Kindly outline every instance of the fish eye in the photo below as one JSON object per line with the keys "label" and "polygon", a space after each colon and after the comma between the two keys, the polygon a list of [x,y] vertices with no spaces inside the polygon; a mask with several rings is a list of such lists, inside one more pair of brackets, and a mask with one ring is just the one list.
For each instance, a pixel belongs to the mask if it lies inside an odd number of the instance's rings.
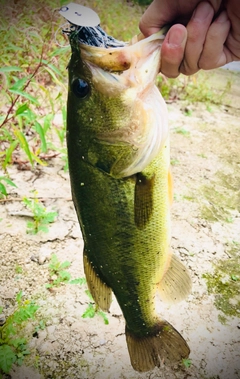
{"label": "fish eye", "polygon": [[84,98],[87,96],[90,90],[90,88],[89,84],[85,80],[78,78],[73,81],[71,87],[72,85],[72,90],[76,97],[83,99]]}

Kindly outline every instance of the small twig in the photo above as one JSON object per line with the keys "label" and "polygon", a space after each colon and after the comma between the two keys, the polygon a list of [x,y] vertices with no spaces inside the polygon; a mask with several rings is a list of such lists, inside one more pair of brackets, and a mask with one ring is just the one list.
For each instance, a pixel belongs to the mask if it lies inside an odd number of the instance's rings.
{"label": "small twig", "polygon": [[[15,115],[9,116],[11,113],[16,103],[20,97],[22,95],[17,95],[15,99],[13,100],[11,105],[7,112],[6,116],[2,123],[1,122],[0,128],[10,120],[15,117],[13,116]],[[23,88],[23,91],[28,87],[31,81],[38,71],[42,65],[42,62],[44,49],[42,46],[42,49],[39,63],[38,64],[34,71],[28,80]]]}

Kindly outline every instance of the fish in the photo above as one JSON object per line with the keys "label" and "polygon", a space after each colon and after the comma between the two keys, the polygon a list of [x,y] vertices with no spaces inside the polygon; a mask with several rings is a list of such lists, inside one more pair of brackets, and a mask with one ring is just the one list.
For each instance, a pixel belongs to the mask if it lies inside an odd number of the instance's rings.
{"label": "fish", "polygon": [[160,67],[162,42],[166,34],[161,30],[149,37],[135,36],[129,43],[115,47],[93,46],[79,42],[76,31],[70,32],[71,56],[68,66],[69,82],[67,105],[67,147],[72,197],[78,218],[84,241],[83,260],[84,270],[88,287],[95,302],[104,311],[109,311],[114,293],[125,319],[125,331],[128,350],[133,369],[140,372],[145,372],[161,366],[162,362],[170,365],[189,356],[190,350],[186,341],[178,331],[156,311],[156,296],[169,303],[174,303],[185,299],[191,290],[191,280],[188,270],[171,250],[171,208],[173,197],[173,187],[170,163],[170,149],[167,107],[155,83]]}

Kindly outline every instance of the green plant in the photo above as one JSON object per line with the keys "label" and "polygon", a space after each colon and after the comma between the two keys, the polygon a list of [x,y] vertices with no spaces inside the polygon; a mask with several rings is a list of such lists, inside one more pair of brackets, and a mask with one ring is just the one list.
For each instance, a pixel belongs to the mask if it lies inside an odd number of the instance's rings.
{"label": "green plant", "polygon": [[190,136],[190,132],[183,128],[179,128],[181,127],[175,129],[175,133],[185,135],[183,136],[189,137]]}
{"label": "green plant", "polygon": [[[14,187],[17,188],[16,184],[8,178],[4,176],[0,176],[0,198],[2,198],[7,197],[8,193],[6,188],[6,184]],[[4,184],[2,183],[5,182]]]}
{"label": "green plant", "polygon": [[81,278],[73,279],[71,281],[71,274],[67,271],[65,270],[72,264],[68,261],[65,261],[61,263],[56,255],[57,254],[52,254],[51,259],[49,265],[49,269],[50,283],[46,283],[46,288],[51,288],[60,286],[62,284],[79,284],[81,285],[86,283],[86,282],[85,278]]}
{"label": "green plant", "polygon": [[48,211],[46,207],[40,202],[39,201],[37,197],[36,198],[37,193],[38,192],[34,191],[34,197],[35,198],[31,199],[24,197],[23,200],[24,205],[32,212],[33,221],[31,221],[27,222],[27,233],[32,234],[37,234],[39,231],[48,232],[48,225],[53,222],[54,222],[56,217],[57,217],[57,212],[53,211]]}
{"label": "green plant", "polygon": [[64,269],[68,268],[71,264],[68,260],[62,263],[57,258],[56,254],[51,255],[51,260],[49,266],[50,283],[46,283],[46,288],[51,288],[55,286],[57,287],[62,284],[64,283],[68,283],[70,280],[71,276],[69,272]]}
{"label": "green plant", "polygon": [[[157,77],[156,84],[160,91],[164,99],[170,101],[183,100],[190,104],[198,102],[202,102],[206,104],[207,110],[211,112],[211,104],[222,104],[225,94],[230,90],[232,82],[228,81],[224,89],[218,90],[214,84],[210,84],[208,78],[207,73],[203,72],[200,72],[196,74],[189,77],[182,75],[175,79],[164,77],[166,76],[160,75]],[[185,112],[185,116],[191,116],[193,111],[187,108],[186,107]]]}
{"label": "green plant", "polygon": [[2,16],[0,22],[0,36],[2,44],[0,73],[2,85],[0,91],[0,109],[4,111],[0,115],[0,164],[5,172],[8,166],[17,160],[19,164],[29,163],[33,168],[38,164],[45,165],[45,155],[48,151],[52,135],[51,130],[54,115],[60,111],[65,100],[67,92],[65,76],[65,68],[69,57],[67,53],[71,48],[58,48],[55,41],[54,34],[57,28],[57,23],[60,19],[57,13],[52,11],[59,5],[58,1],[51,0],[47,5],[40,1],[33,0],[30,7],[24,0],[20,0],[13,4],[13,8],[2,5]]}
{"label": "green plant", "polygon": [[94,301],[91,294],[89,290],[87,290],[85,291],[88,296],[89,297],[91,302],[89,303],[87,308],[83,314],[82,313],[82,318],[92,318],[96,315],[100,315],[99,316],[104,319],[103,320],[106,325],[109,324],[108,318],[105,312],[101,311],[98,306],[94,304]]}
{"label": "green plant", "polygon": [[185,368],[190,368],[192,364],[191,359],[182,359],[182,363]]}
{"label": "green plant", "polygon": [[[17,337],[27,320],[34,318],[35,314],[39,307],[33,302],[27,300],[23,302],[22,298],[23,294],[21,290],[16,296],[17,306],[15,310],[11,315],[7,317],[6,321],[3,326],[0,326],[0,373],[4,373],[8,374],[11,368],[14,363],[21,365],[26,355],[31,354],[27,347],[27,342],[26,338],[22,337]],[[4,310],[0,307],[0,313]]]}
{"label": "green plant", "polygon": [[46,326],[45,321],[44,320],[40,320],[39,323],[35,328],[34,333],[36,333],[40,330],[44,330]]}
{"label": "green plant", "polygon": [[15,269],[15,273],[18,274],[22,274],[23,273],[23,269],[20,265],[16,264]]}

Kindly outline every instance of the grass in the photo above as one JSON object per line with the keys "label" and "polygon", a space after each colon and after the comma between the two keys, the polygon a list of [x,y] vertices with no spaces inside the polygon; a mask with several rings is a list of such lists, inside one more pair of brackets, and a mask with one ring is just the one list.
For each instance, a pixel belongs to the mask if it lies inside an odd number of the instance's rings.
{"label": "grass", "polygon": [[[23,332],[21,330],[28,320],[34,318],[35,314],[39,307],[33,302],[26,300],[24,302],[22,298],[23,294],[21,290],[16,297],[17,305],[13,313],[8,316],[2,326],[0,326],[0,378],[2,373],[8,374],[10,371],[14,363],[20,365],[23,363],[25,356],[30,354],[27,345],[27,340],[22,336]],[[4,308],[0,307],[0,312],[1,314]]]}
{"label": "grass", "polygon": [[7,188],[6,187],[7,185],[10,186],[17,188],[16,184],[11,180],[8,177],[4,176],[0,176],[0,199],[5,198],[8,196]]}
{"label": "grass", "polygon": [[[188,104],[193,104],[197,102],[205,103],[208,111],[211,111],[211,104],[219,105],[223,103],[225,95],[230,91],[232,83],[229,79],[225,86],[222,90],[216,89],[216,86],[210,84],[207,73],[200,71],[194,75],[187,77],[181,74],[177,79],[165,78],[162,74],[157,77],[157,85],[164,98],[169,101],[184,100]],[[192,116],[192,110],[187,109],[184,113],[188,116]]]}

